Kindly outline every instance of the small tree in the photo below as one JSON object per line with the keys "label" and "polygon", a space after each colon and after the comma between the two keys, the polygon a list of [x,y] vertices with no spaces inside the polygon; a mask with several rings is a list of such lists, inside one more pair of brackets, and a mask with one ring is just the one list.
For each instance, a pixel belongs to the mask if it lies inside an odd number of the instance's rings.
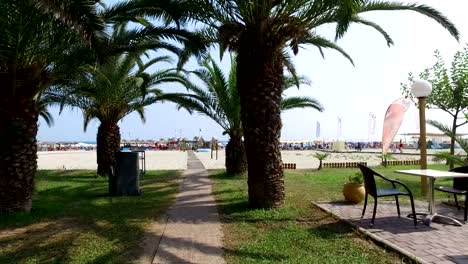
{"label": "small tree", "polygon": [[382,165],[385,167],[387,167],[389,159],[390,160],[396,160],[396,159],[393,155],[392,153],[386,153],[378,156],[380,157],[382,161]]}
{"label": "small tree", "polygon": [[320,163],[319,164],[318,170],[321,170],[323,164],[323,160],[325,160],[328,156],[329,158],[329,153],[323,153],[317,152],[313,154],[314,157],[318,159]]}
{"label": "small tree", "polygon": [[[462,51],[457,52],[454,56],[450,70],[447,68],[439,51],[435,51],[436,63],[430,68],[428,68],[419,74],[420,78],[428,81],[432,84],[433,88],[432,94],[427,97],[427,108],[441,109],[452,117],[451,135],[456,135],[457,128],[467,123],[468,121],[459,121],[459,117],[468,107],[468,46]],[[402,84],[401,88],[403,95],[415,101],[411,91],[410,84]],[[450,154],[454,156],[455,144],[455,137],[451,136]],[[410,72],[408,79],[410,83],[414,80],[414,76]],[[450,162],[450,168],[453,168],[453,162]]]}

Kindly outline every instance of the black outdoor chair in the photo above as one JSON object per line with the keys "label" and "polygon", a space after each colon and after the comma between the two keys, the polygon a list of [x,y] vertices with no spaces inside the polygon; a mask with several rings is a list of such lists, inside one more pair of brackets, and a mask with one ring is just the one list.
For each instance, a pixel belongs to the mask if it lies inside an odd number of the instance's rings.
{"label": "black outdoor chair", "polygon": [[[452,187],[441,186],[435,187],[435,189],[444,192],[453,194],[456,206],[459,211],[460,207],[458,203],[457,196],[458,195],[463,195],[465,196],[464,207],[464,220],[466,223],[467,219],[468,197],[468,178],[454,178]],[[460,167],[452,169],[451,171],[453,172],[468,173],[468,166],[463,166],[465,167]]]}
{"label": "black outdoor chair", "polygon": [[[365,214],[366,208],[367,207],[368,195],[372,196],[374,199],[374,207],[371,225],[375,224],[374,223],[376,213],[378,197],[382,197],[393,196],[395,197],[398,215],[400,218],[400,212],[398,196],[401,195],[405,195],[410,197],[410,199],[412,210],[412,214],[415,226],[417,225],[417,221],[414,204],[413,196],[410,190],[406,185],[399,181],[393,180],[379,174],[366,166],[359,164],[359,167],[364,177],[365,193],[365,200],[363,209],[362,214],[362,218]],[[377,188],[374,176],[378,176],[383,179],[391,183],[393,188],[377,189]],[[406,192],[402,191],[396,187],[396,184],[403,186],[406,190]]]}

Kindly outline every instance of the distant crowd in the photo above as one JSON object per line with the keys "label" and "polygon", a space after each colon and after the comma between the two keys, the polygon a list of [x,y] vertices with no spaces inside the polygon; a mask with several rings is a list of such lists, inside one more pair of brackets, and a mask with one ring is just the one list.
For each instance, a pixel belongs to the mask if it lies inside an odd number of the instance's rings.
{"label": "distant crowd", "polygon": [[[313,143],[307,142],[309,143],[282,143],[280,147],[283,150],[327,150],[332,149],[333,142],[321,142]],[[364,149],[382,149],[382,142],[346,142],[344,146],[346,150],[350,150],[361,151]],[[395,142],[390,145],[390,150],[393,152],[403,152],[403,149],[419,149],[419,143],[409,143]],[[427,144],[428,149],[435,148],[440,148],[439,146],[434,144],[429,140]]]}
{"label": "distant crowd", "polygon": [[[167,150],[177,150],[182,151],[191,150],[195,150],[199,148],[210,148],[210,144],[199,145],[188,143],[170,143],[168,144],[121,144],[121,150],[142,150],[146,151]],[[59,143],[54,144],[38,143],[38,151],[96,151],[96,145],[82,146],[77,145],[79,144]],[[223,149],[223,145],[219,145],[218,148]]]}
{"label": "distant crowd", "polygon": [[[199,146],[195,144],[187,143],[183,144],[173,143],[168,144],[141,144],[134,145],[122,144],[120,149],[134,149],[150,151],[153,150],[177,150],[181,151],[190,150],[195,150],[198,148],[210,148],[210,143]],[[39,151],[96,151],[96,145],[80,146],[76,144],[59,143],[53,144],[47,144],[41,143],[37,146]],[[282,143],[280,146],[281,150],[331,150],[332,148],[333,142],[321,142],[313,143],[307,142],[309,143]],[[362,151],[364,149],[378,149],[382,148],[382,142],[346,142],[344,147],[348,150]],[[419,149],[419,143],[409,144],[404,144],[401,142],[395,142],[390,147],[391,152],[401,152],[406,148]],[[430,140],[427,144],[428,149],[435,148],[442,148],[441,146],[433,144]],[[219,148],[224,148],[220,144]]]}
{"label": "distant crowd", "polygon": [[96,146],[76,146],[65,144],[42,145],[40,145],[42,144],[39,144],[38,149],[38,151],[81,151],[79,150],[86,151],[92,151],[96,150]]}
{"label": "distant crowd", "polygon": [[[332,149],[333,142],[318,142],[316,143],[285,143],[281,144],[281,149],[284,150],[314,150],[318,149],[319,150],[323,150]],[[371,142],[367,143],[357,142],[346,142],[345,145],[346,149],[351,150],[355,150],[360,151],[365,148],[370,148],[374,149],[381,148],[382,146],[381,142]]]}

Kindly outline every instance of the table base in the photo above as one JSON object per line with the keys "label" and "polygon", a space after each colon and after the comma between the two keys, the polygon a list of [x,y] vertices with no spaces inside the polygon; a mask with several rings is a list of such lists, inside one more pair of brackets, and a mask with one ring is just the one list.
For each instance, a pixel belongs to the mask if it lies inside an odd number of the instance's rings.
{"label": "table base", "polygon": [[[424,213],[416,213],[416,217],[417,216],[419,215],[424,217],[420,218],[417,217],[417,219],[422,220],[425,225],[430,226],[432,222],[457,226],[462,226],[462,223],[458,220],[454,218],[448,216],[442,215],[436,213],[432,214]],[[409,214],[408,216],[409,218],[413,218],[413,214]]]}

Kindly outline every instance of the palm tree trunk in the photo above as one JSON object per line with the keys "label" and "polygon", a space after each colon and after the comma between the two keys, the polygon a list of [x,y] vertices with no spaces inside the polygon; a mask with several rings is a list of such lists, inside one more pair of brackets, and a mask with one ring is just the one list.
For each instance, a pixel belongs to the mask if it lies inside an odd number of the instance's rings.
{"label": "palm tree trunk", "polygon": [[284,187],[284,181],[279,140],[282,125],[280,114],[280,107],[282,91],[283,69],[283,64],[278,54],[274,54],[274,48],[257,42],[259,37],[251,31],[251,36],[241,39],[238,57],[237,74],[237,79],[241,105],[241,113],[248,167],[248,192],[250,205],[255,208],[275,208],[283,205],[285,196]]}
{"label": "palm tree trunk", "polygon": [[37,144],[36,137],[38,129],[38,113],[34,101],[26,97],[11,97],[7,98],[3,97],[0,101],[0,213],[19,212],[30,212],[32,204],[32,197],[34,190],[34,179],[37,168]]}
{"label": "palm tree trunk", "polygon": [[225,163],[226,167],[226,171],[228,175],[236,175],[241,174],[246,172],[247,168],[247,161],[244,144],[242,141],[242,138],[234,136],[230,136],[230,139],[226,147],[226,159]]}
{"label": "palm tree trunk", "polygon": [[112,170],[111,168],[115,165],[116,159],[116,155],[120,150],[120,130],[118,124],[102,122],[101,123],[98,129],[97,138],[97,161],[98,167],[97,174],[103,176],[107,177],[111,175]]}

